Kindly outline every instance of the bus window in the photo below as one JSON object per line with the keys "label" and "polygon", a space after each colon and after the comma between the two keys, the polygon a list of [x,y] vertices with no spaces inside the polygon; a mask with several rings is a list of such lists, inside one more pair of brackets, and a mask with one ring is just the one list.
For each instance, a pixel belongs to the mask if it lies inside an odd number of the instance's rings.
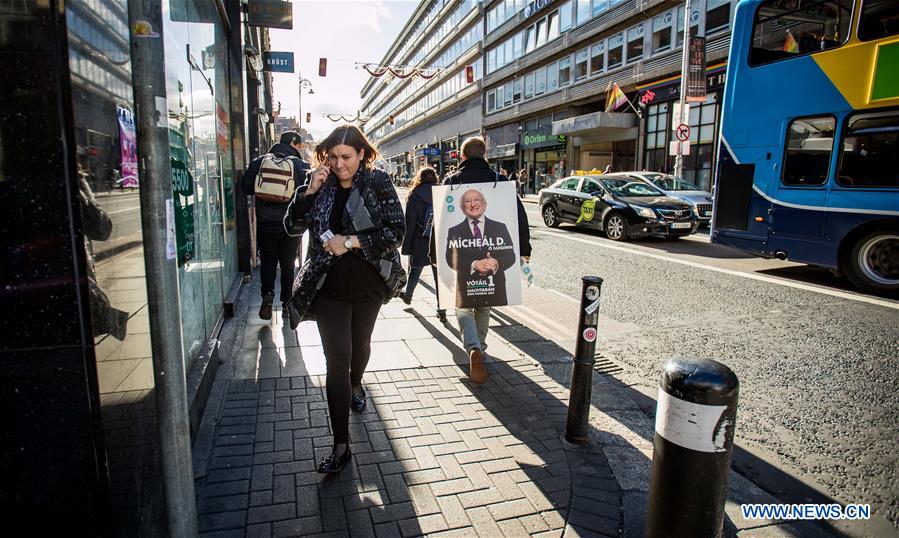
{"label": "bus window", "polygon": [[899,110],[881,112],[857,114],[849,119],[843,144],[843,150],[839,166],[838,183],[847,187],[899,187]]}
{"label": "bus window", "polygon": [[858,31],[858,36],[860,40],[865,41],[873,40],[895,35],[899,35],[899,3],[895,0],[865,0],[862,10]]}
{"label": "bus window", "polygon": [[783,183],[787,185],[821,185],[826,182],[829,169],[829,165],[833,147],[833,139],[836,121],[833,116],[823,116],[821,117],[801,118],[793,120],[789,127],[787,137],[787,145],[783,169]]}
{"label": "bus window", "polygon": [[770,0],[759,5],[755,18],[749,64],[756,66],[783,59],[838,47],[847,40],[851,16],[852,0],[824,0],[816,2],[797,2],[793,0]]}

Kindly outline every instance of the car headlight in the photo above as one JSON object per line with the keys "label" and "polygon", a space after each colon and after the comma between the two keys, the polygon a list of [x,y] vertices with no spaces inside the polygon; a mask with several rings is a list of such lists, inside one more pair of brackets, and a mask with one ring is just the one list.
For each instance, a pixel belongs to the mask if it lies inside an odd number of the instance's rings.
{"label": "car headlight", "polygon": [[639,215],[643,217],[652,219],[656,218],[656,213],[650,208],[641,206],[631,205],[629,206]]}

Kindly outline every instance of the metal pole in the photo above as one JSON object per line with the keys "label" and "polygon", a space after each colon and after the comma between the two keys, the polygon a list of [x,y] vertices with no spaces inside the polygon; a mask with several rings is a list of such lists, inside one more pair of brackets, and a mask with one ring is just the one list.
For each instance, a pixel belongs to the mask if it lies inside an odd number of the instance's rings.
{"label": "metal pole", "polygon": [[167,256],[169,242],[174,241],[168,234],[167,220],[171,219],[173,192],[166,97],[164,39],[161,0],[129,1],[129,28],[139,21],[147,21],[160,36],[152,38],[131,39],[131,61],[137,128],[137,147],[140,169],[140,198],[149,313],[163,486],[165,491],[168,534],[175,537],[193,537],[197,535],[197,524],[185,374],[182,347],[181,316],[176,258]]}
{"label": "metal pole", "polygon": [[592,377],[595,361],[595,343],[597,335],[598,314],[602,279],[595,276],[583,276],[582,281],[582,295],[580,304],[576,351],[573,364],[565,440],[575,444],[585,444],[587,440],[587,430],[592,388]]}
{"label": "metal pole", "polygon": [[[686,0],[685,5],[684,28],[684,39],[682,45],[682,60],[681,81],[679,102],[680,110],[680,117],[677,118],[678,123],[689,123],[689,115],[684,113],[688,87],[689,51],[690,25],[691,0]],[[679,177],[684,177],[684,158],[679,150],[675,160],[675,165],[674,176]],[[669,132],[673,132],[673,126],[669,126]]]}
{"label": "metal pole", "polygon": [[298,121],[298,131],[301,132],[302,130],[302,89],[303,89],[302,85],[303,79],[302,75],[298,71]]}
{"label": "metal pole", "polygon": [[736,374],[722,364],[712,360],[678,358],[666,362],[660,383],[655,428],[654,448],[645,537],[649,538],[716,537],[721,536],[734,436],[739,384]]}

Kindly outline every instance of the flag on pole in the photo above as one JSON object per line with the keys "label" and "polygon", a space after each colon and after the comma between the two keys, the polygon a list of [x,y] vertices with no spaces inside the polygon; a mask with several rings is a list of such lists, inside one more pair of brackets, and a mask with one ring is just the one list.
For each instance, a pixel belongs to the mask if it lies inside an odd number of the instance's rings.
{"label": "flag on pole", "polygon": [[[617,83],[612,84],[611,92],[607,96],[605,111],[613,111],[629,101],[627,100],[625,95],[620,89]],[[607,93],[609,90],[607,87]]]}
{"label": "flag on pole", "polygon": [[799,48],[798,43],[789,30],[787,30],[786,38],[782,48],[783,51],[793,53],[799,53]]}

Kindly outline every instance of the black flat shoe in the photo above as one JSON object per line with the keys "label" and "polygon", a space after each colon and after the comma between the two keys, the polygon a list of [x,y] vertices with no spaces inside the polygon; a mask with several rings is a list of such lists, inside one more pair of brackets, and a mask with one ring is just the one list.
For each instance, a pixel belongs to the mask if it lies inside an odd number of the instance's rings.
{"label": "black flat shoe", "polygon": [[366,409],[367,405],[367,397],[363,388],[361,396],[357,395],[351,395],[351,408],[354,412],[358,413],[362,413]]}
{"label": "black flat shoe", "polygon": [[351,452],[348,446],[346,451],[342,456],[338,457],[332,452],[329,456],[321,461],[317,470],[318,473],[329,474],[339,473],[349,462],[351,458]]}

